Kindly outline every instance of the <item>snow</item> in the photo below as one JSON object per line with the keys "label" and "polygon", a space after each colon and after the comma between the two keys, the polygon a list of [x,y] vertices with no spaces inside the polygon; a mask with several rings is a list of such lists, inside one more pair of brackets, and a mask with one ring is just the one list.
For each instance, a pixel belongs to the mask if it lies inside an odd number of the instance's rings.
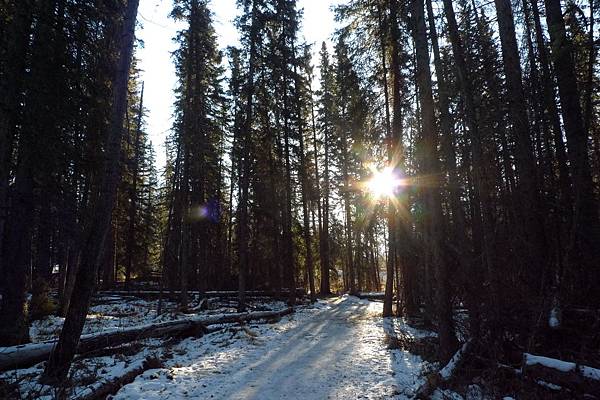
{"label": "snow", "polygon": [[[97,302],[116,302],[111,304],[99,304],[91,306],[86,319],[83,335],[105,332],[121,331],[131,327],[154,324],[163,322],[190,318],[198,313],[188,314],[174,311],[168,312],[168,310],[177,310],[177,304],[163,299],[163,309],[167,311],[160,315],[156,315],[158,300],[151,301],[134,298],[126,298],[119,296],[102,296],[96,299]],[[64,322],[64,318],[54,316],[50,316],[32,323],[30,329],[30,338],[33,343],[53,340],[58,336]],[[249,300],[249,310],[277,310],[286,308],[285,302],[273,301],[265,303]],[[236,311],[237,302],[221,301],[202,315],[222,314]],[[209,304],[216,303],[216,299],[209,299]],[[197,301],[192,299],[191,303]]]}
{"label": "snow", "polygon": [[586,366],[580,366],[580,369],[583,376],[589,379],[596,380],[600,381],[600,369],[598,369]]}
{"label": "snow", "polygon": [[600,381],[600,369],[593,368],[588,366],[578,365],[572,362],[568,362],[551,358],[525,353],[525,361],[528,366],[539,364],[545,367],[555,369],[564,372],[578,372],[586,378],[588,379]]}
{"label": "snow", "polygon": [[[156,311],[157,301],[147,301],[139,299],[126,299],[119,297],[113,297],[109,298],[103,297],[97,300],[105,301],[110,300],[119,302],[112,304],[103,304],[93,305],[90,309],[86,318],[83,334],[88,334],[120,330],[127,327],[150,324],[167,320],[186,318],[186,314],[177,314],[167,313],[157,316]],[[30,337],[32,342],[38,342],[51,340],[57,337],[61,330],[64,322],[64,318],[54,316],[50,316],[41,320],[35,321],[31,324],[30,331]],[[175,308],[174,303],[166,302],[166,309]]]}
{"label": "snow", "polygon": [[385,292],[360,292],[359,294],[359,298],[360,296],[371,297],[383,297],[385,294]]}
{"label": "snow", "polygon": [[380,316],[381,304],[365,302],[349,295],[332,301],[319,302],[315,308],[300,309],[293,315],[286,317],[276,325],[258,325],[250,328],[254,335],[239,330],[235,335],[224,332],[214,333],[200,340],[188,339],[176,347],[182,355],[167,361],[165,369],[144,374],[118,392],[114,399],[169,399],[192,398],[233,399],[283,399],[288,398],[315,399],[373,399],[408,398],[422,381],[420,374],[423,362],[419,357],[400,350],[388,351],[384,344],[383,322]]}
{"label": "snow", "polygon": [[401,336],[399,335],[407,336],[414,339],[421,339],[431,337],[437,337],[437,333],[431,331],[419,329],[411,326],[404,319],[394,318],[384,318],[384,327],[390,335]]}
{"label": "snow", "polygon": [[449,379],[452,375],[452,374],[458,363],[466,351],[470,343],[471,342],[467,341],[462,346],[460,350],[456,352],[452,358],[447,365],[442,368],[439,372],[440,377],[444,380]]}
{"label": "snow", "polygon": [[475,384],[469,384],[467,388],[466,395],[465,393],[466,400],[483,400],[484,398],[483,390],[482,389],[479,385]]}
{"label": "snow", "polygon": [[524,354],[525,360],[525,364],[528,366],[536,365],[537,364],[564,372],[568,372],[573,371],[577,368],[575,363],[563,361],[546,357],[526,353]]}
{"label": "snow", "polygon": [[[280,322],[271,324],[225,324],[219,331],[197,338],[190,338],[177,342],[170,339],[149,339],[140,341],[141,349],[135,354],[98,357],[78,360],[73,367],[71,378],[74,386],[68,397],[74,399],[88,395],[110,380],[139,368],[147,357],[156,357],[162,361],[162,368],[148,370],[124,387],[115,395],[115,399],[285,399],[404,399],[412,397],[424,380],[423,372],[432,367],[419,357],[403,350],[388,350],[385,343],[384,323],[404,328],[416,335],[431,336],[431,332],[413,330],[401,320],[382,320],[382,304],[346,295],[341,297],[318,302],[314,305],[297,307],[295,313],[282,318]],[[1,373],[0,380],[18,382],[21,395],[45,400],[54,398],[54,390],[36,382],[44,367],[42,362],[34,367]],[[102,331],[117,329],[123,330],[124,323],[104,318],[103,312],[117,314],[134,304],[125,303],[119,305],[119,312],[114,312],[113,306],[96,306],[93,310],[103,322]],[[156,313],[142,310],[144,305],[140,302],[136,314],[124,317],[137,322],[156,322]],[[271,302],[252,305],[258,309],[282,309],[283,303]],[[197,315],[197,319],[210,318],[225,311],[223,307]],[[171,314],[161,317],[177,319],[183,316]],[[56,320],[48,322],[49,326],[58,324]],[[86,324],[94,324],[92,317]],[[48,337],[40,332],[39,337]]]}
{"label": "snow", "polygon": [[464,400],[464,399],[460,394],[449,389],[437,389],[430,395],[430,400]]}
{"label": "snow", "polygon": [[562,387],[558,385],[542,380],[537,380],[536,383],[551,390],[558,391],[562,390]]}

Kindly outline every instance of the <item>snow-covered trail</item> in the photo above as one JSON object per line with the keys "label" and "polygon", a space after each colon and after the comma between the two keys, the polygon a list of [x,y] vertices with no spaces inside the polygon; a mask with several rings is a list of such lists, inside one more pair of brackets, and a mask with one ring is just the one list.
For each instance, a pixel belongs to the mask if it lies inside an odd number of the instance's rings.
{"label": "snow-covered trail", "polygon": [[220,343],[218,339],[200,344],[201,340],[182,342],[186,353],[173,359],[169,369],[149,371],[121,389],[114,398],[121,399],[143,398],[163,400],[181,398],[216,399],[377,399],[400,398],[410,395],[419,382],[422,362],[420,358],[403,351],[389,350],[385,346],[381,315],[381,305],[346,296],[320,305],[317,310],[302,310],[278,324],[253,328],[256,338],[251,335],[239,340]]}

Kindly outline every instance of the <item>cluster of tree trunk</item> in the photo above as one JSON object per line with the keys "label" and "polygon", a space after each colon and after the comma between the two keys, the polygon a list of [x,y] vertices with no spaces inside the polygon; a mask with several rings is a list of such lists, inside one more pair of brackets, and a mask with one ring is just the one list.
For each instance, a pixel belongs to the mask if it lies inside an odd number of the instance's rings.
{"label": "cluster of tree trunk", "polygon": [[[509,0],[495,0],[492,4],[479,2],[381,0],[377,1],[354,0],[336,8],[338,18],[348,24],[337,34],[348,42],[358,76],[371,94],[367,105],[377,120],[370,122],[384,140],[388,164],[405,181],[404,186],[381,210],[387,221],[386,283],[384,316],[393,316],[396,292],[396,313],[410,316],[421,314],[436,324],[440,334],[440,358],[447,361],[457,348],[452,310],[459,302],[468,308],[470,336],[479,343],[486,356],[502,359],[505,337],[517,335],[516,346],[530,346],[561,322],[547,323],[566,306],[578,304],[596,308],[600,298],[592,288],[600,279],[596,266],[599,262],[598,141],[597,95],[598,81],[594,3],[568,2],[566,10],[559,1],[522,0],[517,8]],[[516,317],[515,309],[527,309]]]}

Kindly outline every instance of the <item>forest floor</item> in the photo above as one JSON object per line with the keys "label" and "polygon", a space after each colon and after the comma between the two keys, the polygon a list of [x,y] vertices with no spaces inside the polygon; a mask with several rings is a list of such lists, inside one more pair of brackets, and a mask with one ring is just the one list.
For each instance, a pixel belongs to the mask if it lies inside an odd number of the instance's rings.
{"label": "forest floor", "polygon": [[170,367],[160,371],[148,371],[116,394],[115,399],[179,399],[183,398],[250,399],[383,399],[409,397],[422,381],[423,362],[419,357],[400,350],[389,350],[385,347],[380,304],[345,296],[325,302],[321,302],[312,308],[302,308],[278,324],[257,326],[241,340],[229,344],[227,335],[220,334],[208,335],[200,344],[193,340],[184,341],[179,345],[186,350]]}
{"label": "forest floor", "polygon": [[[399,319],[385,321],[381,318],[382,304],[345,295],[311,304],[298,305],[294,314],[285,316],[277,323],[226,324],[216,331],[200,337],[153,339],[146,339],[133,344],[131,349],[116,354],[80,358],[73,365],[69,388],[63,393],[36,382],[43,370],[43,363],[27,368],[0,373],[0,390],[3,382],[10,398],[25,399],[52,399],[56,398],[87,399],[118,378],[131,373],[138,376],[131,383],[114,385],[114,399],[304,399],[409,399],[423,382],[425,374],[436,367],[407,351],[387,348],[384,323],[415,337],[431,336],[435,333],[410,328]],[[109,304],[98,304],[91,309],[86,325],[85,333],[119,330],[129,326],[187,317],[173,310],[156,318],[156,302],[140,300],[114,301]],[[34,342],[55,338],[62,324],[62,319],[49,317],[33,325],[31,332]],[[201,315],[234,312],[233,302],[216,300],[208,310],[202,311]],[[279,301],[263,300],[249,304],[252,310],[281,309],[286,307]],[[145,365],[145,373],[134,373]],[[175,309],[175,303],[166,305]],[[148,359],[152,365],[148,370]]]}

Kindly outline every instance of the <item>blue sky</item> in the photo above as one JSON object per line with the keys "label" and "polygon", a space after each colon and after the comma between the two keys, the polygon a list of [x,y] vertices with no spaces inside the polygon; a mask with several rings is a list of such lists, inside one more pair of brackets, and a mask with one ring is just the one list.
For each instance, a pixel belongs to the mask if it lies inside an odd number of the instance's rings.
{"label": "blue sky", "polygon": [[[138,51],[142,73],[142,78],[145,83],[144,103],[148,110],[147,127],[156,152],[157,165],[161,170],[165,163],[164,140],[172,124],[173,89],[177,83],[170,54],[176,47],[172,40],[178,30],[185,26],[175,23],[168,15],[172,7],[172,0],[141,0],[137,19],[142,23],[136,34],[146,45]],[[317,43],[313,48],[316,54],[322,41],[327,41],[335,29],[335,24],[330,6],[341,2],[341,0],[298,0],[298,7],[304,9],[304,17],[302,34],[308,43]],[[210,4],[220,48],[224,48],[229,45],[235,45],[238,41],[238,34],[232,22],[237,14],[234,0],[211,0]]]}

